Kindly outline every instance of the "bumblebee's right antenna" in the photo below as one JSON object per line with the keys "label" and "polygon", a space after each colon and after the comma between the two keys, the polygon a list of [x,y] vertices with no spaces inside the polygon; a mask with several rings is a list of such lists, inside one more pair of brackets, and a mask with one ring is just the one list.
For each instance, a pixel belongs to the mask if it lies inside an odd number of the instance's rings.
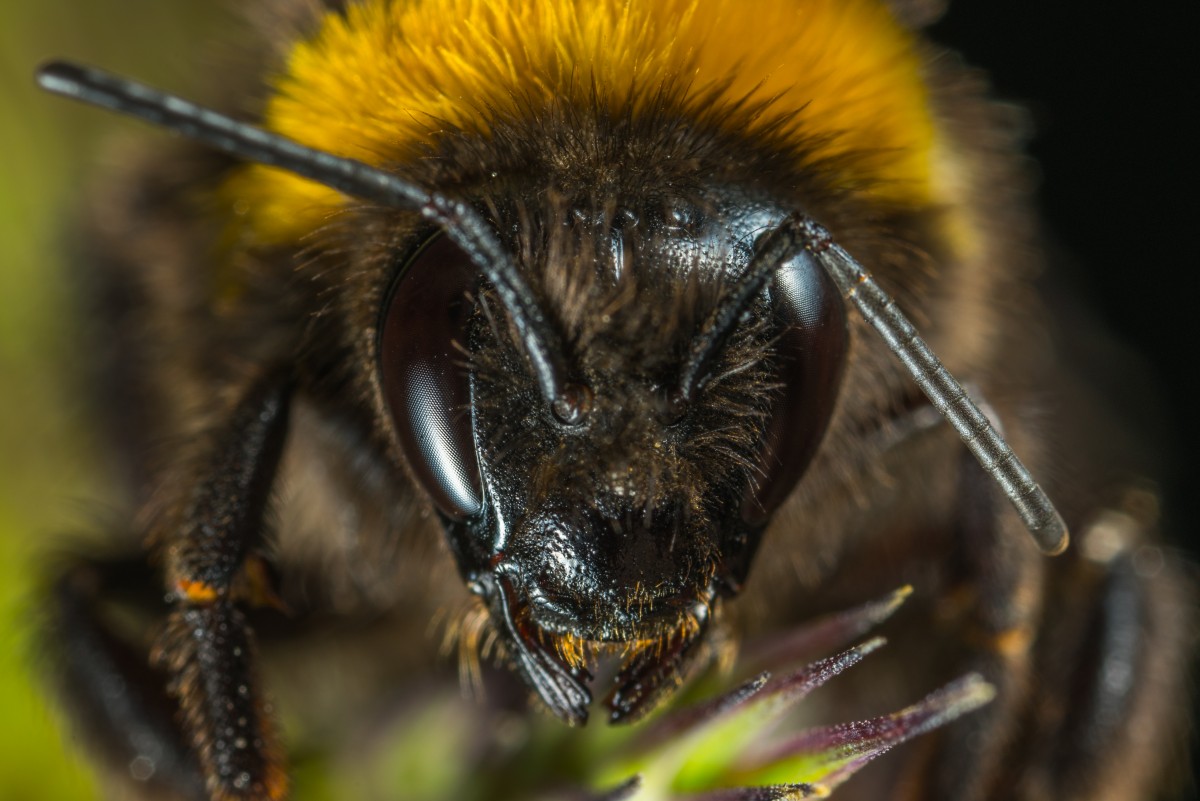
{"label": "bumblebee's right antenna", "polygon": [[[804,216],[795,216],[784,223],[775,233],[791,238],[814,255],[845,295],[888,344],[889,349],[900,359],[931,403],[955,429],[983,468],[1000,485],[1043,552],[1054,555],[1064,552],[1069,542],[1067,527],[1051,501],[995,428],[926,344],[892,299],[851,255],[835,242],[824,227]],[[768,243],[763,246],[764,251],[772,249]]]}
{"label": "bumblebee's right antenna", "polygon": [[552,408],[568,399],[564,350],[559,334],[539,306],[537,299],[486,221],[465,202],[431,191],[372,166],[315,149],[148,86],[93,68],[69,62],[51,62],[38,69],[37,82],[46,91],[131,116],[189,137],[235,157],[284,169],[353,197],[416,212],[443,228],[489,279],[517,329],[544,398]]}

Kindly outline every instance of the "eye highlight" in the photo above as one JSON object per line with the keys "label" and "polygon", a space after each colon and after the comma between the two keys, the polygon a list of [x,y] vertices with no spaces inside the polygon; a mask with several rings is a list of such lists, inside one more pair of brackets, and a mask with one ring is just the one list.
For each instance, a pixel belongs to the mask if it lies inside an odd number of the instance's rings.
{"label": "eye highlight", "polygon": [[380,350],[381,380],[401,447],[413,474],[442,513],[456,521],[478,516],[482,508],[481,480],[470,409],[471,385],[465,354],[457,347],[466,343],[466,334],[473,307],[470,296],[479,276],[469,257],[446,237],[440,235],[427,242],[405,265],[386,303],[381,329]]}

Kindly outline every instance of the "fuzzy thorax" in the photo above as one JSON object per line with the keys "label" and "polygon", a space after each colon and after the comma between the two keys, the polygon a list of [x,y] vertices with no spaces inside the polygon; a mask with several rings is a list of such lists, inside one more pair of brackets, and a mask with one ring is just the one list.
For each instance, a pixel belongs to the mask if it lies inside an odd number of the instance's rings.
{"label": "fuzzy thorax", "polygon": [[[784,126],[816,159],[843,166],[842,182],[890,203],[919,207],[932,199],[930,166],[935,134],[913,39],[880,0],[663,0],[644,4],[619,0],[546,0],[365,0],[326,15],[312,38],[295,44],[264,111],[266,126],[310,146],[379,166],[400,165],[423,156],[447,130],[487,135],[497,121],[522,117],[554,104],[601,101],[617,114],[634,113],[666,96],[677,98],[681,115],[728,105],[732,132],[747,136]],[[291,243],[321,223],[345,201],[336,191],[267,167],[248,166],[227,187],[233,207],[247,210],[253,238],[266,243]]]}

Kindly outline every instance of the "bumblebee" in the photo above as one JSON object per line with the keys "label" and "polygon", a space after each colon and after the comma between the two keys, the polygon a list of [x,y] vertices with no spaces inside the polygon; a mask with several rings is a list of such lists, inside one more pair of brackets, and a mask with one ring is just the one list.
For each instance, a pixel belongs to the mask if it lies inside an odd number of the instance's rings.
{"label": "bumblebee", "polygon": [[[1153,546],[1154,506],[1146,491],[1109,489],[1106,467],[1071,462],[1071,430],[1042,400],[1055,380],[1028,289],[1037,254],[1008,120],[975,79],[921,37],[926,4],[875,0],[503,2],[264,2],[262,64],[226,87],[229,109],[257,98],[253,125],[93,69],[57,62],[39,73],[44,88],[160,123],[201,143],[166,146],[131,163],[119,197],[99,196],[84,221],[102,357],[96,379],[134,500],[127,539],[145,541],[150,558],[80,558],[56,580],[52,641],[70,709],[114,765],[151,797],[277,800],[290,795],[284,748],[269,699],[288,671],[304,673],[303,642],[322,637],[355,656],[329,673],[362,713],[381,692],[418,674],[428,620],[442,616],[469,680],[481,684],[487,656],[500,666],[501,697],[577,726],[588,721],[596,689],[609,722],[635,722],[670,700],[690,678],[772,631],[907,584],[915,591],[895,656],[840,690],[834,705],[846,714],[970,670],[987,682],[992,702],[859,783],[861,798],[1135,798],[1156,784],[1173,734],[1168,706],[1183,682],[1182,582]],[[279,714],[320,699],[301,676]],[[1032,475],[1053,478],[1054,507]]]}

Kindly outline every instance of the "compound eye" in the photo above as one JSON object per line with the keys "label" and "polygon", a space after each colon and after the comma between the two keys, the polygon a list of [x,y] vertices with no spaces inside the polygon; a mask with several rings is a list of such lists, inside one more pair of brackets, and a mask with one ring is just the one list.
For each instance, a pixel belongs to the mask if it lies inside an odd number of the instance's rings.
{"label": "compound eye", "polygon": [[802,251],[778,271],[769,291],[772,307],[780,332],[775,347],[782,390],[774,399],[766,427],[758,482],[747,491],[742,507],[742,520],[753,526],[762,526],[786,499],[809,464],[829,424],[846,360],[848,330],[844,303],[831,278],[807,251]]}
{"label": "compound eye", "polygon": [[469,374],[465,347],[478,272],[467,255],[443,235],[428,241],[403,269],[388,300],[382,324],[381,349],[382,384],[403,452],[414,474],[442,513],[456,521],[479,515],[482,507],[481,475],[474,442]]}

